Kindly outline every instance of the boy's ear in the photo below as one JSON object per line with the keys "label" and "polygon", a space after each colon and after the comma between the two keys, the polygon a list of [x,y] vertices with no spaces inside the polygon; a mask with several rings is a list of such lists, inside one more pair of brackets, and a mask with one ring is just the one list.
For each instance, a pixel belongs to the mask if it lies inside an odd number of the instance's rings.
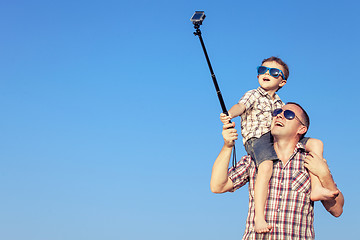
{"label": "boy's ear", "polygon": [[287,82],[286,80],[282,80],[279,85],[279,87],[283,87]]}

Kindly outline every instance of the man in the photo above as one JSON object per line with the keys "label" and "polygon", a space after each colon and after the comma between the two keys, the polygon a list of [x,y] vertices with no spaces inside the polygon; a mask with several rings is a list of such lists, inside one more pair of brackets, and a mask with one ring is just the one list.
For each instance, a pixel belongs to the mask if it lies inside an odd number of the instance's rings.
{"label": "man", "polygon": [[307,113],[303,110],[301,106],[295,103],[287,103],[278,113],[273,119],[271,126],[271,132],[274,138],[274,148],[278,156],[279,160],[274,162],[272,176],[269,185],[269,192],[265,209],[265,217],[270,226],[268,233],[256,233],[254,230],[254,185],[257,171],[255,163],[252,161],[250,156],[245,156],[240,160],[235,168],[228,169],[232,148],[238,136],[234,123],[223,124],[223,129],[224,145],[215,162],[213,167],[210,186],[213,193],[217,193],[232,192],[249,182],[249,208],[245,231],[243,239],[297,239],[301,240],[306,239],[314,239],[315,236],[313,224],[314,211],[313,209],[314,205],[310,198],[310,177],[307,169],[319,178],[322,186],[337,193],[334,198],[322,202],[324,206],[333,216],[338,217],[342,214],[344,201],[343,195],[337,188],[326,162],[313,153],[306,153],[303,146],[299,141],[307,131],[309,124]]}

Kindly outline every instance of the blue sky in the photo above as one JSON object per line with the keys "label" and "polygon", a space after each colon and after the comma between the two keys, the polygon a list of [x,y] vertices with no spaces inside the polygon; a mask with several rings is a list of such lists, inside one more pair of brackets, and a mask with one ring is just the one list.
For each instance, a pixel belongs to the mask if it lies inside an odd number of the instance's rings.
{"label": "blue sky", "polygon": [[[358,29],[360,4],[356,1],[222,1],[81,1],[31,1],[16,0],[0,2],[0,105],[1,109],[0,136],[0,238],[8,240],[119,239],[240,239],[244,230],[248,204],[247,187],[233,193],[217,195],[210,192],[209,183],[212,165],[222,145],[220,107],[199,41],[193,34],[193,26],[189,20],[195,10],[204,10],[207,16],[201,29],[206,46],[226,104],[229,109],[247,91],[257,87],[256,68],[263,59],[274,55],[282,58],[290,66],[290,78],[279,94],[284,101],[297,101],[308,111],[311,121],[309,136],[321,139],[325,144],[325,156],[339,187],[345,195],[344,214],[337,219],[329,215],[319,203],[315,203],[315,228],[317,239],[352,239],[358,222],[359,167],[356,138],[359,134],[358,76],[360,35]],[[237,156],[245,155],[242,143],[237,142]]]}

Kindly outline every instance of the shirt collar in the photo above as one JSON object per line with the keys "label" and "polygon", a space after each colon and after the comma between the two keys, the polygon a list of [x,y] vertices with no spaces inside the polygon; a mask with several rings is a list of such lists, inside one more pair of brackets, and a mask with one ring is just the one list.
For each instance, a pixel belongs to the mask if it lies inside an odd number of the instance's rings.
{"label": "shirt collar", "polygon": [[[258,87],[257,89],[259,93],[263,95],[264,96],[269,96],[267,97],[271,99],[271,97],[262,87]],[[281,101],[280,97],[275,93],[274,96],[274,102]]]}
{"label": "shirt collar", "polygon": [[295,150],[296,150],[300,149],[305,150],[305,145],[300,142],[299,141],[296,145]]}
{"label": "shirt collar", "polygon": [[305,145],[300,142],[298,142],[295,148],[294,152],[301,151],[305,151]]}
{"label": "shirt collar", "polygon": [[[293,154],[291,156],[288,161],[284,164],[284,168],[285,167],[293,160],[295,155],[299,152],[305,152],[305,146],[300,142],[298,142],[295,147],[294,150]],[[279,161],[281,162],[280,159]]]}
{"label": "shirt collar", "polygon": [[265,96],[269,94],[261,87],[259,87],[256,89],[260,92],[259,93]]}

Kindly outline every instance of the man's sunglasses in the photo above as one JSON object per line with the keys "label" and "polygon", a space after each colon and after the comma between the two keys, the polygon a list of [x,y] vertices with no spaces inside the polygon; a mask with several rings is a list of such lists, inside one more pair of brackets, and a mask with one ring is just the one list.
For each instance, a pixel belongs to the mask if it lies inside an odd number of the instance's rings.
{"label": "man's sunglasses", "polygon": [[265,74],[268,70],[270,75],[277,78],[278,77],[281,75],[282,76],[284,80],[286,80],[285,77],[284,73],[280,69],[276,68],[269,68],[264,66],[261,66],[257,67],[257,69],[258,75]]}
{"label": "man's sunglasses", "polygon": [[[289,110],[285,110],[283,114],[285,118],[289,120],[293,120],[295,117],[302,125],[306,126],[295,114],[293,111]],[[283,112],[283,109],[275,109],[272,114],[273,118],[274,117]]]}

